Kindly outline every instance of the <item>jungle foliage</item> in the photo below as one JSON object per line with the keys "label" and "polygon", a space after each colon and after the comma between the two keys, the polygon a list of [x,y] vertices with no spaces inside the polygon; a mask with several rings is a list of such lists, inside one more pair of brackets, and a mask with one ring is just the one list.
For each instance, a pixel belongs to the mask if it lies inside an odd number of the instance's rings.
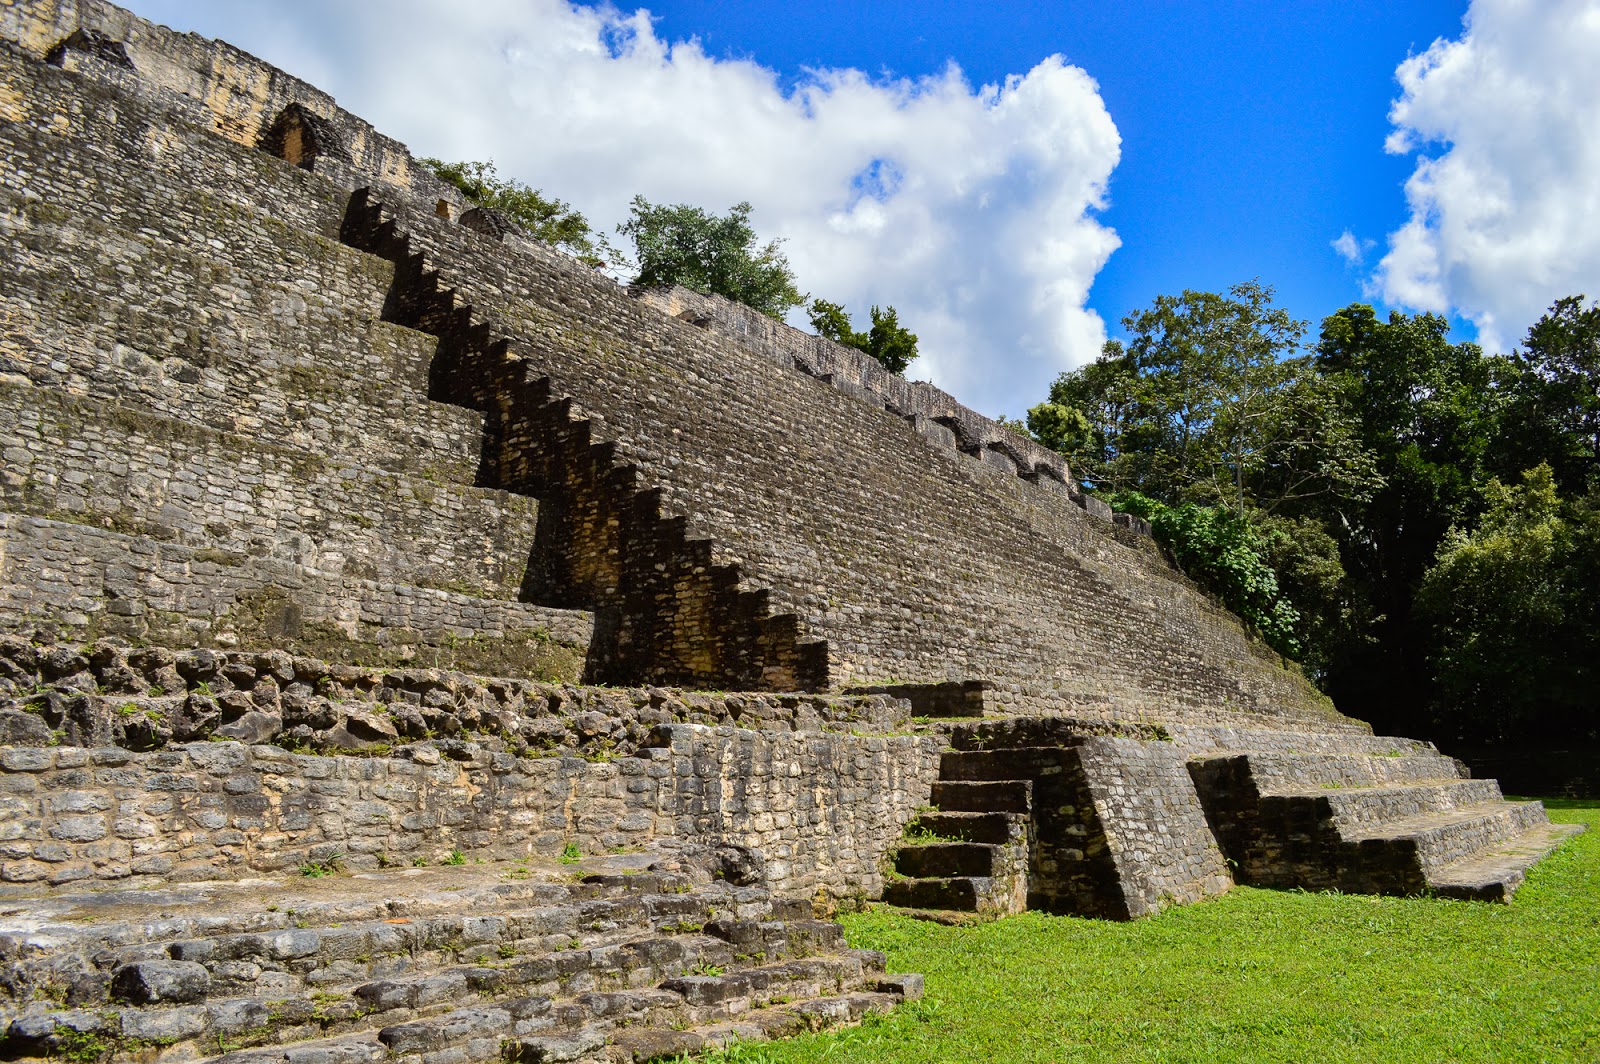
{"label": "jungle foliage", "polygon": [[703,294],[715,294],[749,306],[781,321],[789,310],[803,305],[806,297],[797,289],[795,276],[778,240],[761,243],[749,220],[753,207],[747,202],[737,204],[723,217],[689,204],[657,205],[638,195],[632,202],[630,218],[618,227],[618,232],[633,241],[637,265],[636,284],[647,286],[680,285]]}
{"label": "jungle foliage", "polygon": [[1127,340],[1108,342],[1098,361],[1061,376],[1026,419],[1033,437],[1064,454],[1083,486],[1148,519],[1176,562],[1282,652],[1297,659],[1343,708],[1384,729],[1454,741],[1495,742],[1527,737],[1534,728],[1551,740],[1600,740],[1600,703],[1595,673],[1600,660],[1600,307],[1577,296],[1558,301],[1510,356],[1486,355],[1476,344],[1451,342],[1446,318],[1393,312],[1386,319],[1357,303],[1324,318],[1315,342],[1306,343],[1307,326],[1274,305],[1272,288],[1251,281],[1227,292],[1165,296],[1123,320]]}

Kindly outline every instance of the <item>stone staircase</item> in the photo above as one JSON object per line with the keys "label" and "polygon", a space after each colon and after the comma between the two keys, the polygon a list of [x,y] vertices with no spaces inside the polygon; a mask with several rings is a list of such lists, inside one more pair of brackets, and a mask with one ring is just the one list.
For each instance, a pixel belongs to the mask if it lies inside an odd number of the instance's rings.
{"label": "stone staircase", "polygon": [[538,601],[603,610],[615,618],[614,650],[590,662],[594,680],[644,676],[652,682],[768,690],[816,690],[827,686],[827,643],[807,638],[795,614],[773,611],[767,590],[748,587],[739,562],[718,563],[710,539],[690,537],[685,516],[668,513],[662,490],[642,486],[638,468],[620,459],[616,444],[602,440],[603,423],[555,392],[550,378],[532,372],[516,343],[462,302],[369,188],[353,193],[339,234],[343,243],[394,263],[394,281],[383,308],[383,319],[439,338],[429,377],[429,398],[472,408],[484,414],[484,442],[479,481],[515,494],[538,496],[557,514],[543,550],[552,560],[549,572],[530,571],[526,588]]}
{"label": "stone staircase", "polygon": [[1495,901],[1507,900],[1524,879],[1526,869],[1581,825],[1550,825],[1541,802],[1506,802],[1496,781],[1468,779],[1459,763],[1438,753],[1430,744],[1380,737],[1339,752],[1296,753],[1282,748],[1197,756],[1189,765],[1207,815],[1240,883],[1356,893],[1422,894]]}
{"label": "stone staircase", "polygon": [[938,811],[923,813],[908,829],[907,838],[893,854],[894,877],[885,882],[883,901],[915,910],[970,912],[985,916],[1001,916],[1023,911],[1027,902],[1027,870],[1031,836],[1032,782],[1025,780],[972,782],[943,780],[934,784],[932,800]]}
{"label": "stone staircase", "polygon": [[[953,727],[931,798],[938,812],[923,815],[911,828],[911,842],[895,854],[895,870],[906,877],[886,884],[884,901],[916,910],[958,910],[998,916],[1030,908],[1115,919],[1137,918],[1174,902],[1194,901],[1232,886],[1179,754],[1173,744],[1152,741],[1152,729],[1057,718],[992,718]],[[927,835],[952,841],[922,842]]]}
{"label": "stone staircase", "polygon": [[1582,826],[1550,824],[1539,802],[1507,802],[1495,781],[1468,779],[1460,765],[1425,742],[1353,732],[1315,733],[1195,726],[1175,727],[1176,735],[1064,718],[991,718],[951,727],[930,811],[914,822],[893,858],[896,874],[885,886],[884,901],[940,920],[953,911],[999,916],[1032,908],[1125,920],[1226,890],[1235,882],[1274,887],[1505,901],[1522,882],[1527,868]]}
{"label": "stone staircase", "polygon": [[809,903],[775,899],[764,889],[719,882],[693,860],[669,859],[679,870],[645,870],[651,855],[585,859],[589,874],[520,863],[338,874],[318,865],[301,882],[217,882],[156,889],[1,897],[0,1055],[7,1059],[160,1060],[244,1064],[383,1061],[454,1064],[478,1061],[641,1061],[847,1023],[921,993],[919,976],[885,976],[883,954],[847,948],[838,925],[812,919]]}

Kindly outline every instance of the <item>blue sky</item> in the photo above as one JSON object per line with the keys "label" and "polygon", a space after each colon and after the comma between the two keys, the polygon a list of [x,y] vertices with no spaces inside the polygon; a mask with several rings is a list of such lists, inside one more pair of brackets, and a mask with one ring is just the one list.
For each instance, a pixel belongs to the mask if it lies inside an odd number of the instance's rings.
{"label": "blue sky", "polygon": [[1446,0],[1242,3],[778,3],[584,6],[560,0],[277,0],[270,4],[127,0],[141,15],[228,40],[315,84],[422,155],[498,161],[501,170],[572,202],[605,231],[624,219],[633,195],[718,209],[749,199],[762,235],[782,237],[803,289],[845,305],[863,320],[870,304],[893,304],[923,343],[909,376],[931,379],[985,413],[1021,415],[1062,371],[1091,360],[1125,315],[1163,294],[1259,279],[1276,287],[1283,305],[1311,324],[1352,301],[1450,314],[1458,336],[1506,351],[1555,298],[1600,287],[1600,0]]}
{"label": "blue sky", "polygon": [[1463,0],[1234,3],[1203,4],[1144,0],[1042,4],[909,3],[730,4],[661,0],[649,6],[666,37],[698,36],[709,54],[751,58],[792,79],[805,67],[848,67],[913,77],[936,73],[953,58],[974,82],[997,82],[1055,52],[1092,75],[1122,138],[1122,157],[1110,181],[1110,206],[1100,216],[1123,240],[1094,281],[1089,302],[1116,336],[1121,318],[1160,294],[1223,288],[1256,277],[1276,286],[1281,303],[1311,324],[1352,301],[1383,303],[1362,292],[1363,273],[1330,247],[1346,229],[1378,247],[1408,216],[1403,187],[1413,162],[1384,153],[1390,104],[1400,92],[1394,73],[1402,60],[1462,31]]}

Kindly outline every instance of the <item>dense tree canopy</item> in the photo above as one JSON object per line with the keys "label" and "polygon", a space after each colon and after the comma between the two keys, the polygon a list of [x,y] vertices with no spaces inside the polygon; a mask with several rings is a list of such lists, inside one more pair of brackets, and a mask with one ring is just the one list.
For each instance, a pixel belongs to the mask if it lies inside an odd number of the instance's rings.
{"label": "dense tree canopy", "polygon": [[654,205],[640,195],[632,201],[631,216],[617,231],[633,241],[638,272],[633,281],[643,286],[680,285],[705,294],[715,294],[745,304],[780,321],[790,309],[803,305],[806,299],[800,292],[779,240],[761,244],[749,220],[753,207],[748,203],[737,204],[723,217],[688,204]]}
{"label": "dense tree canopy", "polygon": [[1600,660],[1600,307],[1577,296],[1557,302],[1512,356],[1486,356],[1475,344],[1450,342],[1448,321],[1434,314],[1379,316],[1359,303],[1326,317],[1314,346],[1302,347],[1305,327],[1272,305],[1272,289],[1250,282],[1225,294],[1186,292],[1125,317],[1126,342],[1110,341],[1098,362],[1058,377],[1046,401],[1028,411],[1027,427],[1040,442],[1065,453],[1086,488],[1147,517],[1176,562],[1280,650],[1298,658],[1344,709],[1387,729],[1457,740],[1496,741],[1521,734],[1600,740],[1600,698],[1592,676]]}

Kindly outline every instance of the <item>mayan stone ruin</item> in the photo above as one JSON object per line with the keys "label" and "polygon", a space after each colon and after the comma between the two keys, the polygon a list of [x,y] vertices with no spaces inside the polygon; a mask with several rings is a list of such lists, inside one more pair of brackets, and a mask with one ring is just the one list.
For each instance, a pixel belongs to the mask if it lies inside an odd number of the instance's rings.
{"label": "mayan stone ruin", "polygon": [[98,0],[0,2],[0,228],[0,1014],[6,1058],[317,1063],[644,1060],[852,1022],[922,993],[920,976],[886,972],[883,954],[847,947],[833,913],[877,900],[928,914],[1047,911],[1125,920],[1250,884],[1503,901],[1565,831],[1424,742],[1381,736],[1344,714],[1169,565],[1141,523],[1077,493],[1064,461],[930,386],[889,376],[863,355],[688,290],[629,291],[474,207],[391,140],[314,88],[224,43],[169,31]]}

